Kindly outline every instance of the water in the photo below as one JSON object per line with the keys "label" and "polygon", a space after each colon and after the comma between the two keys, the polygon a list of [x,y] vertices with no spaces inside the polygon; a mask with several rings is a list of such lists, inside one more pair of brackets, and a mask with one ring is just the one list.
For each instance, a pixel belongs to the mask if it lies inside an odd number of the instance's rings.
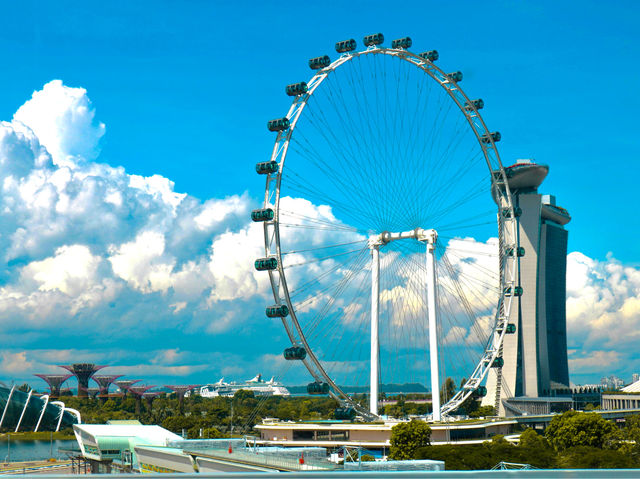
{"label": "water", "polygon": [[53,458],[66,459],[66,455],[60,454],[57,448],[77,448],[77,441],[73,440],[53,440],[52,443],[48,440],[22,441],[17,441],[12,438],[8,449],[6,435],[0,442],[0,460],[6,461],[10,458],[10,462],[38,460],[45,460],[51,458],[51,450],[53,453]]}

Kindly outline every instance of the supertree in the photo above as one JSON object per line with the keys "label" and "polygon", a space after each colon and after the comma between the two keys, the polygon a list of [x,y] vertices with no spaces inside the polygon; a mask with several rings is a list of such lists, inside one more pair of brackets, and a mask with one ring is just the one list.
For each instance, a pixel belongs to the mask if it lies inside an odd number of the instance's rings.
{"label": "supertree", "polygon": [[60,366],[68,371],[78,379],[78,397],[87,397],[87,391],[89,388],[89,379],[99,370],[105,367],[104,365],[97,365],[90,363],[77,363],[70,365],[62,365]]}
{"label": "supertree", "polygon": [[186,392],[198,387],[198,385],[164,385],[168,388],[175,392],[178,398],[179,409],[182,414],[183,411],[183,403]]}
{"label": "supertree", "polygon": [[50,391],[50,398],[59,398],[61,390],[61,386],[66,380],[72,376],[72,374],[63,375],[49,374],[36,374],[34,375],[44,380],[48,384]]}

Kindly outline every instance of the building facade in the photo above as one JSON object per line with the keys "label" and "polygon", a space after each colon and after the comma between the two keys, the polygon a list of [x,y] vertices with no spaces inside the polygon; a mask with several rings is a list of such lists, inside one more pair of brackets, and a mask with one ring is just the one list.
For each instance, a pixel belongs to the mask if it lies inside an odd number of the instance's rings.
{"label": "building facade", "polygon": [[566,330],[566,264],[568,231],[563,227],[572,219],[567,211],[556,205],[555,196],[539,194],[537,189],[548,174],[548,166],[536,164],[528,160],[520,160],[505,170],[513,197],[514,207],[518,221],[518,244],[521,248],[519,283],[522,288],[521,295],[513,298],[509,322],[516,325],[516,333],[505,335],[502,350],[504,367],[490,370],[487,381],[487,395],[482,404],[495,406],[501,415],[505,412],[502,400],[517,397],[542,397],[552,395],[554,390],[569,389]]}
{"label": "building facade", "polygon": [[31,391],[25,392],[18,389],[14,386],[10,387],[0,384],[0,431],[11,431],[15,432],[28,431],[59,431],[82,421],[80,413],[74,409],[66,408],[64,403],[56,400],[52,401],[48,395],[40,396]]}

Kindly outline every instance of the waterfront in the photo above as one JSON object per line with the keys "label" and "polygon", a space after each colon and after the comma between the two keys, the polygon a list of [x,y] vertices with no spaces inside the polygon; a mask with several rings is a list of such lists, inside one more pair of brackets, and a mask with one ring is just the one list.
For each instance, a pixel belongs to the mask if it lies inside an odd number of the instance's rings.
{"label": "waterfront", "polygon": [[17,441],[12,438],[8,443],[6,435],[0,443],[0,456],[4,462],[31,461],[37,461],[46,460],[52,457],[58,459],[66,459],[66,456],[59,453],[59,448],[76,448],[78,443],[74,440],[47,440]]}

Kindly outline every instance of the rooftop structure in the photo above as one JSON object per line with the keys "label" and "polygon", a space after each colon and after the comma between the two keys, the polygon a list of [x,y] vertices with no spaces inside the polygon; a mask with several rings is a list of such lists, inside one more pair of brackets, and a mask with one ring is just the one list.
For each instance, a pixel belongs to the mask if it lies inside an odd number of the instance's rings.
{"label": "rooftop structure", "polygon": [[640,393],[640,380],[637,381],[627,386],[622,388],[622,391],[626,393]]}
{"label": "rooftop structure", "polygon": [[[106,424],[102,425],[88,424],[76,424],[73,429],[82,455],[92,463],[92,472],[111,472],[110,465],[112,461],[120,461],[124,458],[128,458],[128,464],[138,470],[138,462],[134,447],[140,444],[151,446],[164,446],[170,441],[181,440],[181,437],[157,425],[123,424]],[[99,470],[98,465],[109,465],[109,470]]]}
{"label": "rooftop structure", "polygon": [[567,390],[570,386],[568,368],[566,330],[566,262],[568,233],[564,226],[572,219],[567,211],[556,205],[555,196],[538,194],[538,188],[548,174],[549,166],[535,163],[531,160],[520,160],[505,169],[508,183],[512,194],[515,214],[518,218],[518,239],[516,247],[511,248],[513,254],[519,256],[520,266],[519,291],[514,294],[509,320],[511,328],[505,336],[502,348],[503,366],[490,369],[487,381],[487,393],[482,404],[494,406],[501,416],[505,414],[503,400],[515,397],[535,397],[554,396],[556,390]]}
{"label": "rooftop structure", "polygon": [[72,374],[61,375],[51,374],[36,374],[34,375],[44,380],[48,384],[50,391],[50,397],[55,398],[59,397],[61,392],[61,386],[66,380],[72,376]]}
{"label": "rooftop structure", "polygon": [[60,367],[66,369],[78,379],[78,391],[77,393],[78,397],[87,397],[87,391],[89,388],[89,379],[99,370],[105,367],[104,365],[97,365],[90,363],[77,363],[70,365],[61,365]]}

